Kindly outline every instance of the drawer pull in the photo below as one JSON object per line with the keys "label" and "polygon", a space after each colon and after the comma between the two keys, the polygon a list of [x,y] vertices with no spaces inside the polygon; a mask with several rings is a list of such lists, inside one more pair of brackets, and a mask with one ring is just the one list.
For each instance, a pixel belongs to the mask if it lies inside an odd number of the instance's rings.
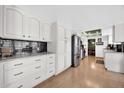
{"label": "drawer pull", "polygon": [[22,64],[24,63],[20,63],[18,64],[13,65],[15,66],[24,65]]}
{"label": "drawer pull", "polygon": [[22,36],[25,37],[25,35]]}
{"label": "drawer pull", "polygon": [[54,58],[52,56],[48,58]]}
{"label": "drawer pull", "polygon": [[37,69],[41,68],[41,66],[37,66],[37,67],[34,68]]}
{"label": "drawer pull", "polygon": [[23,74],[23,72],[21,72],[19,73],[13,75],[16,76]]}
{"label": "drawer pull", "polygon": [[54,71],[52,70],[50,71],[48,72],[51,73]]}
{"label": "drawer pull", "polygon": [[24,86],[22,85],[21,85],[16,88],[22,88]]}
{"label": "drawer pull", "polygon": [[41,59],[36,59],[38,60],[34,60],[37,61],[41,61]]}
{"label": "drawer pull", "polygon": [[53,62],[52,62],[48,64],[53,64]]}
{"label": "drawer pull", "polygon": [[36,81],[38,79],[41,78],[40,75],[39,77],[35,78]]}

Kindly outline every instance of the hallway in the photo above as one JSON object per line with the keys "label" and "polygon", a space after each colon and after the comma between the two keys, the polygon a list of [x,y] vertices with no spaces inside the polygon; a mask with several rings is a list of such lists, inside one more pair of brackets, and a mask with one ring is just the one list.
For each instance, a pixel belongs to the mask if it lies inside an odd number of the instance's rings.
{"label": "hallway", "polygon": [[112,72],[105,70],[104,66],[105,65],[96,63],[96,58],[94,56],[90,56],[88,57],[87,57],[80,62],[80,66],[76,67],[77,68],[72,68],[72,67],[65,71],[55,77],[53,77],[40,84],[35,87],[38,88],[100,88],[98,87],[104,88],[108,88],[112,87],[116,88],[117,86],[117,88],[124,87],[124,74],[121,74]]}

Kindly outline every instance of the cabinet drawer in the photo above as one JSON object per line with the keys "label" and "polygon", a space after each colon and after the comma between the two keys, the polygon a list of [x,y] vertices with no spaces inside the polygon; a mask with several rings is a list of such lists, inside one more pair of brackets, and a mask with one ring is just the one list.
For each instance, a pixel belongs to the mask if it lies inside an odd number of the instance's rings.
{"label": "cabinet drawer", "polygon": [[28,82],[23,80],[19,80],[16,82],[14,82],[6,86],[8,88],[28,88],[28,84],[27,86]]}
{"label": "cabinet drawer", "polygon": [[31,77],[29,82],[31,82],[31,86],[33,87],[42,82],[43,80],[43,75],[41,75],[41,72],[33,74],[29,77]]}
{"label": "cabinet drawer", "polygon": [[17,59],[7,62],[4,64],[4,68],[5,70],[9,70],[18,68],[23,67],[27,65],[39,63],[41,62],[41,58],[39,57],[34,57],[32,58],[27,58]]}
{"label": "cabinet drawer", "polygon": [[43,64],[42,66],[41,63],[36,63],[38,64],[34,64],[30,67],[29,72],[26,72],[32,74],[36,73],[40,71],[41,72],[43,68]]}
{"label": "cabinet drawer", "polygon": [[5,70],[9,70],[21,67],[23,67],[23,66],[28,64],[32,62],[25,60],[27,59],[23,60],[25,59],[19,59],[21,60],[17,59],[19,60],[14,60],[7,62],[4,64],[4,68]]}
{"label": "cabinet drawer", "polygon": [[49,62],[47,62],[47,66],[48,68],[55,67],[55,62],[53,61]]}
{"label": "cabinet drawer", "polygon": [[40,62],[35,64],[30,65],[20,68],[10,70],[6,71],[5,72],[5,80],[6,84],[10,83],[23,78],[26,76],[28,76],[32,74],[36,73],[40,71],[42,71],[42,66]]}
{"label": "cabinet drawer", "polygon": [[55,55],[54,54],[51,54],[47,55],[47,62],[55,62]]}
{"label": "cabinet drawer", "polygon": [[39,72],[34,74],[21,78],[23,79],[20,79],[15,82],[11,82],[11,83],[6,85],[7,88],[30,88],[35,86],[43,81],[42,77],[41,72]]}
{"label": "cabinet drawer", "polygon": [[55,73],[55,67],[51,67],[53,68],[49,68],[47,72],[47,76],[48,78],[54,75]]}
{"label": "cabinet drawer", "polygon": [[22,78],[25,78],[23,77],[27,74],[24,68],[19,68],[21,69],[16,69],[8,71],[5,72],[5,84],[9,84],[10,83],[18,80]]}

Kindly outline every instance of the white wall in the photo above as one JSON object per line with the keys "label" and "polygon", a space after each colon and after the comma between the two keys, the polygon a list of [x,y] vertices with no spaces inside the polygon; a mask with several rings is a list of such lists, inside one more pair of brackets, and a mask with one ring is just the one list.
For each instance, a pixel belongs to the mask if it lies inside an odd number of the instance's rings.
{"label": "white wall", "polygon": [[56,21],[56,16],[55,18],[56,15],[55,6],[45,5],[17,5],[15,6],[25,11],[25,13],[28,13],[39,18],[40,19],[45,22],[51,22],[49,23],[54,22]]}
{"label": "white wall", "polygon": [[108,36],[108,42],[109,44],[113,44],[113,27],[111,26],[112,27],[107,27],[102,29],[102,36]]}
{"label": "white wall", "polygon": [[56,22],[56,20],[59,24],[63,25],[63,27],[71,29],[77,31],[85,31],[90,30],[112,26],[114,24],[123,23],[124,21],[124,6],[120,5],[115,5],[117,6],[111,5],[93,5],[74,5],[76,6],[70,5],[71,6],[63,5],[64,6],[56,5],[57,6],[51,5],[32,5],[22,5],[24,6],[20,5],[22,6],[17,6],[19,7],[26,10],[27,11],[41,17],[41,19],[45,20],[49,20],[51,22]]}

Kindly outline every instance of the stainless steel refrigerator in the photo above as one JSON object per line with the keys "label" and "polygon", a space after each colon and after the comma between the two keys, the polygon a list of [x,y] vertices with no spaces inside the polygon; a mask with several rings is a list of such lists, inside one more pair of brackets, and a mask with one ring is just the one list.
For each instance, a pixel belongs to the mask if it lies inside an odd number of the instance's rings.
{"label": "stainless steel refrigerator", "polygon": [[80,65],[80,61],[81,57],[80,58],[81,50],[81,41],[80,37],[76,35],[72,35],[72,67],[75,67]]}

